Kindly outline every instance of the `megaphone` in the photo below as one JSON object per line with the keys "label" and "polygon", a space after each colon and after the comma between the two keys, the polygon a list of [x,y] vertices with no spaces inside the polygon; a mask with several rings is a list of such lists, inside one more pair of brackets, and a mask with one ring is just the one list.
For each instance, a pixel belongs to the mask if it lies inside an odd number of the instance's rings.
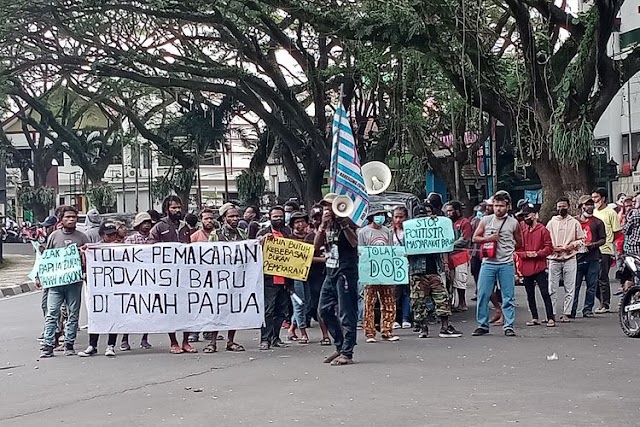
{"label": "megaphone", "polygon": [[344,218],[349,217],[353,213],[354,209],[354,204],[350,197],[344,195],[340,195],[336,197],[332,203],[332,210],[336,216]]}
{"label": "megaphone", "polygon": [[368,194],[378,194],[384,192],[389,186],[391,182],[392,176],[390,168],[382,162],[376,161],[372,161],[363,165],[361,169],[366,189]]}

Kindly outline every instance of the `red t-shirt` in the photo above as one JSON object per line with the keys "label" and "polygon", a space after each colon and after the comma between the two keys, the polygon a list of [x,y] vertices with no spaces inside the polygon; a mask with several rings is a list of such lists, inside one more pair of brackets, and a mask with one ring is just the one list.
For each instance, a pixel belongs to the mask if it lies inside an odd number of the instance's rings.
{"label": "red t-shirt", "polygon": [[[453,227],[456,232],[457,230],[457,235],[463,237],[470,242],[473,232],[471,224],[469,220],[465,217],[461,217],[453,223]],[[450,255],[450,268],[454,268],[460,265],[467,263],[470,259],[469,249],[462,249],[455,252]]]}

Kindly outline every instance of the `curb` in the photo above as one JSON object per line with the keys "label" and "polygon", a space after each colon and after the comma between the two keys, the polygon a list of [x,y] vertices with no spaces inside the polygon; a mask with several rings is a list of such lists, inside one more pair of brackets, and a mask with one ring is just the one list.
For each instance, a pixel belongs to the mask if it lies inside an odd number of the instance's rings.
{"label": "curb", "polygon": [[0,298],[14,296],[18,295],[22,293],[31,292],[37,290],[34,282],[23,282],[25,283],[15,285],[10,287],[0,288]]}

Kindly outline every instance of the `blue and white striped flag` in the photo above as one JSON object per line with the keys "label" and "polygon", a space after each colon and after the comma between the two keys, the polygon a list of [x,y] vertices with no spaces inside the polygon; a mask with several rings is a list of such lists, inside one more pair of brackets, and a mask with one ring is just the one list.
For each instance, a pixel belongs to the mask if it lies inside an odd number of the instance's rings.
{"label": "blue and white striped flag", "polygon": [[342,105],[339,105],[333,118],[333,141],[331,155],[330,180],[330,191],[339,195],[347,195],[354,203],[354,210],[350,217],[355,224],[360,227],[365,225],[368,208],[369,199],[362,174],[354,139],[347,114]]}

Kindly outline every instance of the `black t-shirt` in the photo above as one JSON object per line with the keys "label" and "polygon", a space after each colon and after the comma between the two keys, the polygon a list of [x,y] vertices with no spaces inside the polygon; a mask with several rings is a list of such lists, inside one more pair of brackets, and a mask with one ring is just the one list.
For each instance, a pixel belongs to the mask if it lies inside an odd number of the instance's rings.
{"label": "black t-shirt", "polygon": [[[592,243],[606,238],[606,232],[604,222],[594,216],[590,218],[587,222],[580,221],[580,223],[585,235],[585,243]],[[580,253],[577,254],[577,262],[590,262],[600,258],[600,252],[599,248],[590,248],[588,252]]]}
{"label": "black t-shirt", "polygon": [[[331,268],[327,265],[326,271],[329,276],[334,277],[347,271],[352,274],[358,271],[358,255],[357,246],[353,247],[346,236],[344,231],[340,229],[334,229],[332,230],[328,230],[325,240],[326,252],[330,252],[332,245],[336,245],[338,250],[338,257],[339,263],[337,268]],[[336,236],[338,237],[331,237],[331,235]]]}
{"label": "black t-shirt", "polygon": [[[325,272],[325,263],[312,263],[310,269],[308,277],[307,282],[312,283],[324,280]],[[307,234],[304,240],[307,243],[314,244],[316,234],[314,230],[313,232]],[[324,256],[324,253],[322,249],[314,251],[314,256],[319,257]]]}

